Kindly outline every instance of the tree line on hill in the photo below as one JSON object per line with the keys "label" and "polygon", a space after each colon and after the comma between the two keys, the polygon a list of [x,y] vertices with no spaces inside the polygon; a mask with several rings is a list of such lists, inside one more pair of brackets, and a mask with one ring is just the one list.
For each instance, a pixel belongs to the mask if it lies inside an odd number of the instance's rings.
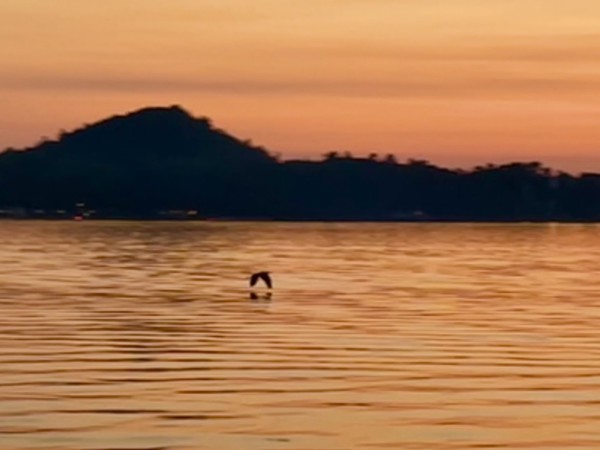
{"label": "tree line on hill", "polygon": [[600,175],[591,173],[576,175],[551,170],[536,162],[487,165],[468,170],[455,170],[436,166],[424,160],[395,161],[394,155],[355,157],[348,153],[330,152],[318,161],[304,160],[282,161],[259,146],[236,138],[217,128],[206,118],[194,118],[179,106],[164,108],[148,108],[107,119],[71,132],[62,132],[57,140],[46,140],[33,147],[19,150],[8,149],[0,154],[0,209],[7,215],[50,217],[62,214],[68,216],[83,208],[97,218],[161,218],[165,211],[190,211],[180,217],[293,220],[413,220],[467,221],[600,221]]}

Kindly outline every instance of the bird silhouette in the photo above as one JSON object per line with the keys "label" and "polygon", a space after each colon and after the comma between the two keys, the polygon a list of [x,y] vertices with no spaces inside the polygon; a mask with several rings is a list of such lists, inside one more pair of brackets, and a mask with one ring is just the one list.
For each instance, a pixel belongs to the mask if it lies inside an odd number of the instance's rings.
{"label": "bird silhouette", "polygon": [[256,285],[256,284],[259,280],[263,280],[266,285],[269,289],[271,289],[273,285],[269,272],[268,272],[262,271],[264,272],[258,272],[251,275],[250,280],[250,286],[252,287]]}

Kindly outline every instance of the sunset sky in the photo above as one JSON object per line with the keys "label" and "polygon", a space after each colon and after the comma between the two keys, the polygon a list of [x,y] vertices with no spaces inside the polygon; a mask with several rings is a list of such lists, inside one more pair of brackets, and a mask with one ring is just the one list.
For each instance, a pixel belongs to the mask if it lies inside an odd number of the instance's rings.
{"label": "sunset sky", "polygon": [[600,171],[600,0],[57,0],[1,0],[0,11],[0,148],[34,145],[42,136],[55,137],[60,129],[72,129],[110,115],[148,106],[179,104],[195,115],[211,117],[216,125],[288,157],[314,157],[331,150],[351,151],[360,156],[371,152],[395,153],[400,159],[419,158],[454,167],[512,160],[540,160],[559,169]]}

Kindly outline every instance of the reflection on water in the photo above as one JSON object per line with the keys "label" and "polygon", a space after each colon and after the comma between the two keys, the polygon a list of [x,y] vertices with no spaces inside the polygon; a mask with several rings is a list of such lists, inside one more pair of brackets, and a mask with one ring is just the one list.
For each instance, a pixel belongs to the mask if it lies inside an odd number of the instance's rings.
{"label": "reflection on water", "polygon": [[[560,450],[600,448],[600,228],[593,225],[335,224],[202,223],[66,223],[0,222],[0,449],[80,449],[85,450],[148,449],[266,450],[271,449],[392,449],[455,450],[493,448]],[[247,275],[258,270],[272,270],[277,288],[271,298],[262,290],[248,291]]]}
{"label": "reflection on water", "polygon": [[251,292],[250,292],[249,296],[251,300],[259,300],[270,301],[272,298],[272,292],[267,292],[263,294],[261,294],[257,293],[253,291]]}

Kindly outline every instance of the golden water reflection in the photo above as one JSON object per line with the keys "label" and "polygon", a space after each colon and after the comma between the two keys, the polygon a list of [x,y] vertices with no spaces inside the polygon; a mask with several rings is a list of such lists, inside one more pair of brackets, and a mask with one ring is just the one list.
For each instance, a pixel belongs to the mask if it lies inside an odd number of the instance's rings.
{"label": "golden water reflection", "polygon": [[[600,448],[600,226],[588,225],[349,224],[191,223],[91,223],[0,222],[0,449],[168,450],[368,449],[453,450],[495,448],[552,450]],[[258,289],[253,297],[247,287],[247,275],[258,270],[272,270],[276,287],[271,297]]]}

